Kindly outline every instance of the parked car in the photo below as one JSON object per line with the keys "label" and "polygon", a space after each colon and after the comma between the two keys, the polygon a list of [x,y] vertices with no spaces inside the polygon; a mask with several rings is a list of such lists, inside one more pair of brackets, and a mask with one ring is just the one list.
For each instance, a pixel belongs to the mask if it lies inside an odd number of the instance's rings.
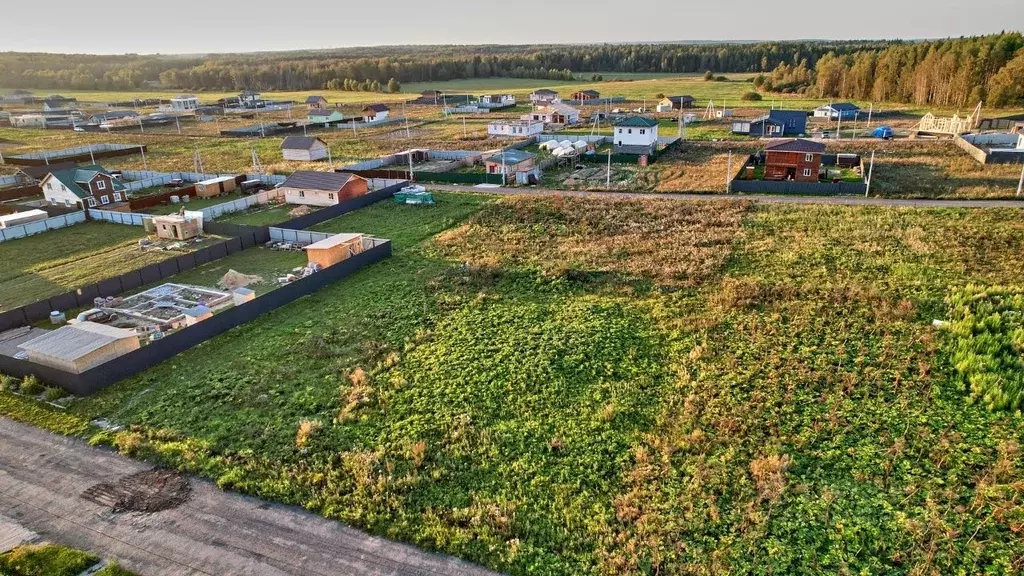
{"label": "parked car", "polygon": [[81,313],[77,316],[76,321],[81,322],[109,323],[117,318],[117,314],[111,314],[104,311],[102,309],[94,308]]}

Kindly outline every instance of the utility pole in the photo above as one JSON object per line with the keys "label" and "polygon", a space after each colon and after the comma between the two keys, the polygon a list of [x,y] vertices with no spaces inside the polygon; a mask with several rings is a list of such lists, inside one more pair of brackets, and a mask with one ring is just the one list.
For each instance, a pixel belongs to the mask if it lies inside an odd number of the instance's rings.
{"label": "utility pole", "polygon": [[331,150],[329,144],[327,147],[328,158],[329,160],[329,170],[331,171],[335,170],[333,168],[333,163]]}
{"label": "utility pole", "polygon": [[144,129],[143,125],[142,118],[143,117],[139,116],[139,121],[140,133],[144,133]]}
{"label": "utility pole", "polygon": [[90,143],[88,147],[91,161],[91,163],[95,165],[96,164],[92,146]]}
{"label": "utility pole", "polygon": [[145,153],[145,149],[143,146],[139,146],[140,150],[143,160],[144,166],[144,170],[148,171],[148,165]]}
{"label": "utility pole", "polygon": [[728,194],[730,191],[730,186],[731,182],[730,181],[732,170],[731,165],[732,167],[732,151],[730,150],[728,154],[728,159],[726,179],[726,186],[725,190]]}
{"label": "utility pole", "polygon": [[467,117],[463,116],[463,123],[464,139],[468,139],[468,136],[466,124],[466,118]]}
{"label": "utility pole", "polygon": [[859,116],[859,111],[855,113],[855,120],[852,139],[856,139],[857,135],[857,131]]}
{"label": "utility pole", "polygon": [[507,186],[507,171],[505,163],[505,150],[506,149],[502,148],[502,154],[501,158],[502,162],[502,186]]}
{"label": "utility pole", "polygon": [[869,112],[868,116],[867,129],[870,130],[872,122],[873,106],[873,101],[869,106]]}
{"label": "utility pole", "polygon": [[[872,151],[872,154],[869,167],[869,171],[867,180],[866,184],[866,188],[865,197],[869,197],[870,190],[873,173],[873,168],[875,153],[875,151]],[[1021,173],[1024,175],[1024,172]]]}
{"label": "utility pole", "polygon": [[406,112],[406,104],[403,100],[402,106],[404,107],[402,112],[404,120],[406,132],[407,139],[411,138],[407,113]]}
{"label": "utility pole", "polygon": [[840,111],[837,115],[838,120],[837,121],[837,128],[836,139],[841,139],[841,128],[842,114]]}
{"label": "utility pole", "polygon": [[607,163],[606,180],[606,189],[611,190],[610,181],[611,159],[612,150],[613,149],[609,148],[608,153]]}
{"label": "utility pole", "polygon": [[1021,197],[1024,192],[1024,167],[1022,167],[1022,171],[1016,195],[1018,198]]}
{"label": "utility pole", "polygon": [[414,182],[413,158],[413,153],[411,148],[408,152],[409,164],[409,181]]}
{"label": "utility pole", "polygon": [[178,116],[175,116],[176,127],[178,136],[179,135],[181,135],[181,129],[180,125],[179,118]]}

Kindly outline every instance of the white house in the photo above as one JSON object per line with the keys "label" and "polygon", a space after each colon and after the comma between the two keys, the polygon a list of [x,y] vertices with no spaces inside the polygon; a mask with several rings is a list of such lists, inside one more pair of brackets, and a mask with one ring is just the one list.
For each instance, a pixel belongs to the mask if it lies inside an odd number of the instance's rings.
{"label": "white house", "polygon": [[364,122],[372,122],[382,120],[389,116],[389,107],[383,104],[373,104],[363,108]]}
{"label": "white house", "polygon": [[490,95],[483,95],[478,98],[479,102],[483,104],[506,106],[514,106],[516,103],[516,99],[514,95],[508,94],[492,94]]}
{"label": "white house", "polygon": [[495,120],[488,124],[488,135],[502,137],[526,137],[543,132],[543,122],[534,122],[531,120]]}
{"label": "white house", "polygon": [[658,138],[658,121],[640,116],[633,116],[617,122],[614,126],[613,142],[616,153],[636,154],[640,155],[652,153],[655,149]]}
{"label": "white house", "polygon": [[193,95],[179,95],[170,99],[170,110],[173,112],[193,112],[199,107],[199,98]]}
{"label": "white house", "polygon": [[304,161],[308,162],[320,160],[328,157],[328,146],[326,142],[316,137],[287,136],[281,146],[281,149],[285,160],[299,161]]}
{"label": "white house", "polygon": [[545,104],[560,102],[557,92],[549,89],[539,89],[529,95],[531,102],[535,104]]}
{"label": "white house", "polygon": [[521,120],[551,124],[569,125],[578,123],[580,119],[580,110],[559,102],[543,106],[539,106],[530,113],[521,116]]}

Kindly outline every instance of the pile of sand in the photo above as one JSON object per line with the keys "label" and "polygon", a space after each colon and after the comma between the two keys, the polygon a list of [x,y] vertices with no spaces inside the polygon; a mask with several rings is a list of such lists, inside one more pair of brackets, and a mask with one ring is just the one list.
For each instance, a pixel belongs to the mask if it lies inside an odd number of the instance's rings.
{"label": "pile of sand", "polygon": [[306,205],[302,205],[289,211],[289,216],[294,217],[304,216],[313,212],[312,208]]}
{"label": "pile of sand", "polygon": [[264,282],[263,277],[256,275],[249,275],[243,274],[232,269],[230,269],[220,280],[216,285],[223,290],[232,290],[236,288],[245,287],[250,285]]}

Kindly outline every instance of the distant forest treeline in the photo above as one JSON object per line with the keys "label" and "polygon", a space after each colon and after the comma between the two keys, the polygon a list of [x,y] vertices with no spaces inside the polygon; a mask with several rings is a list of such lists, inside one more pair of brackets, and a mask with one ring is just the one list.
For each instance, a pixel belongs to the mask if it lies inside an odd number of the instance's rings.
{"label": "distant forest treeline", "polygon": [[0,53],[0,86],[8,88],[46,89],[127,90],[159,86],[185,90],[311,90],[334,86],[374,84],[383,88],[392,78],[401,83],[489,77],[514,77],[558,80],[585,79],[597,72],[642,73],[689,73],[709,70],[719,73],[761,73],[760,86],[768,90],[806,93],[814,95],[910,102],[921,104],[962,105],[979,98],[998,105],[1018,104],[1024,95],[1021,78],[1024,67],[1024,39],[1019,32],[980,37],[922,42],[878,41],[821,41],[732,44],[555,45],[517,46],[401,46],[289,52],[196,56],[130,55],[112,56]]}

